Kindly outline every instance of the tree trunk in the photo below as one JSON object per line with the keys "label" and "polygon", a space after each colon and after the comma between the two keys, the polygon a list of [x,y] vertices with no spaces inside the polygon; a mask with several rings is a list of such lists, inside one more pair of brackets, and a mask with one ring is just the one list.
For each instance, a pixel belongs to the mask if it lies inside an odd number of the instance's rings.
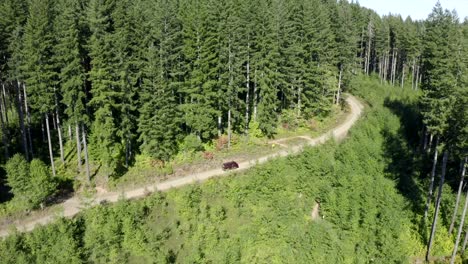
{"label": "tree trunk", "polygon": [[453,230],[455,221],[457,214],[459,203],[460,198],[462,191],[464,181],[465,173],[465,167],[466,157],[465,160],[462,160],[460,166],[461,172],[461,176],[459,184],[458,190],[455,207],[454,206],[454,211],[452,217],[451,223],[449,229],[449,234],[451,234]]}
{"label": "tree trunk", "polygon": [[[217,127],[218,125],[218,137],[221,137],[222,133],[222,118],[220,114],[218,117]],[[221,110],[220,111],[221,113]]]}
{"label": "tree trunk", "polygon": [[424,216],[424,220],[428,219],[427,218],[428,210],[431,202],[433,191],[434,182],[435,176],[436,167],[438,158],[438,149],[437,151],[438,137],[436,140],[436,145],[434,154],[433,163],[430,182],[426,205]]}
{"label": "tree trunk", "polygon": [[342,74],[342,65],[340,65],[339,78],[338,84],[338,88],[336,98],[336,105],[339,105],[340,103],[341,90]]}
{"label": "tree trunk", "polygon": [[22,106],[23,105],[21,95],[21,86],[19,81],[17,81],[17,87],[16,85],[17,93],[17,106],[18,110],[20,127],[21,131],[21,136],[23,149],[25,156],[26,160],[30,161],[29,157],[29,153],[27,145],[26,132],[24,122],[24,118]]}
{"label": "tree trunk", "polygon": [[403,64],[402,74],[401,81],[401,88],[405,87],[404,86],[405,71],[405,66],[407,65]]}
{"label": "tree trunk", "polygon": [[416,68],[415,83],[415,90],[418,90],[418,79],[420,66],[418,64]]}
{"label": "tree trunk", "polygon": [[27,100],[27,96],[26,87],[24,83],[23,85],[24,101],[25,109],[27,117],[27,131],[28,139],[29,145],[28,143],[30,153],[33,159],[34,156],[32,139],[31,134],[31,130],[30,128],[32,123],[31,118],[31,117]]}
{"label": "tree trunk", "polygon": [[369,22],[368,27],[368,42],[366,58],[366,74],[369,75],[370,65],[371,47],[373,33],[372,28],[372,24],[373,23]]}
{"label": "tree trunk", "polygon": [[378,70],[379,68],[378,73],[380,81],[381,84],[382,81],[381,74],[382,72],[381,67],[382,63],[381,59],[383,58],[379,57],[378,62],[379,60],[378,65]]}
{"label": "tree trunk", "polygon": [[388,73],[389,55],[389,52],[387,51],[385,55],[384,64],[384,70],[383,74],[384,78],[383,78],[386,83],[387,79]]}
{"label": "tree trunk", "polygon": [[247,46],[247,56],[246,75],[246,106],[245,125],[245,134],[248,135],[249,126],[249,122],[250,98],[249,99],[250,93],[250,53],[249,55],[250,47],[250,43],[248,43]]}
{"label": "tree trunk", "polygon": [[231,38],[229,38],[228,53],[228,69],[229,73],[228,94],[228,143],[228,151],[231,147],[232,126],[231,121],[232,123],[231,116],[231,111],[232,103],[231,105],[232,97],[233,92],[234,94],[233,81],[233,67],[232,63],[233,53],[231,49]]}
{"label": "tree trunk", "polygon": [[232,135],[231,126],[231,106],[229,106],[228,113],[228,151],[231,147],[231,139]]}
{"label": "tree trunk", "polygon": [[423,151],[426,151],[427,147],[428,137],[428,131],[426,126],[424,126],[423,141],[423,147],[422,145]]}
{"label": "tree trunk", "polygon": [[128,168],[129,164],[129,157],[130,153],[129,152],[130,147],[129,145],[130,143],[128,139],[124,140],[126,141],[125,148],[125,167]]}
{"label": "tree trunk", "polygon": [[429,261],[431,247],[434,240],[437,222],[439,212],[440,208],[441,198],[445,176],[447,162],[448,156],[448,152],[449,151],[445,150],[443,158],[442,170],[441,177],[439,185],[438,196],[437,196],[435,212],[432,224],[430,237],[429,240],[427,248],[426,257],[426,261]]}
{"label": "tree trunk", "polygon": [[434,135],[432,134],[430,134],[429,139],[429,141],[427,151],[429,153],[431,152],[432,144]]}
{"label": "tree trunk", "polygon": [[398,52],[396,51],[394,51],[394,55],[392,56],[394,56],[392,62],[393,66],[392,67],[392,85],[395,85],[396,77],[397,60]]}
{"label": "tree trunk", "polygon": [[72,131],[71,125],[69,123],[68,128],[68,133],[69,141],[71,142],[73,140]]}
{"label": "tree trunk", "polygon": [[297,104],[298,116],[302,115],[301,114],[301,102],[302,104],[301,97],[301,89],[299,84],[298,87],[298,92],[297,90],[298,95]]}
{"label": "tree trunk", "polygon": [[[360,69],[364,69],[365,72],[365,66],[364,64],[364,68],[362,64],[363,62],[365,63],[365,54],[364,49],[365,51],[364,43],[364,39],[365,29],[363,26],[361,34],[360,47],[360,51],[359,49],[360,55],[359,54],[360,62]],[[355,68],[357,68],[356,66]]]}
{"label": "tree trunk", "polygon": [[461,254],[463,255],[465,251],[468,240],[468,230],[465,231],[465,236],[464,241],[462,247]]}
{"label": "tree trunk", "polygon": [[48,114],[45,114],[46,123],[46,127],[48,142],[49,152],[51,164],[52,171],[54,178],[56,175],[56,174],[54,162],[52,147],[50,132],[49,119]]}
{"label": "tree trunk", "polygon": [[[461,235],[463,228],[465,218],[468,205],[468,191],[467,191],[461,219],[460,225],[459,226],[457,235],[456,240],[452,254],[450,263],[453,264],[458,250],[458,247]],[[464,177],[465,171],[465,167],[466,157],[464,161],[462,161],[463,166],[462,171],[462,178]],[[452,217],[452,221],[451,228],[452,228],[454,220]],[[458,197],[457,195],[457,203],[458,201],[459,195]],[[451,232],[448,233],[451,234]]]}
{"label": "tree trunk", "polygon": [[8,142],[7,134],[7,130],[5,124],[3,114],[4,110],[4,106],[0,103],[0,120],[2,139],[4,150],[5,161],[9,159]]}
{"label": "tree trunk", "polygon": [[62,136],[62,130],[61,128],[59,115],[58,111],[58,107],[56,107],[56,115],[57,127],[59,143],[60,151],[61,162],[64,164],[65,163],[64,156],[64,152]]}
{"label": "tree trunk", "polygon": [[77,152],[77,160],[78,172],[81,173],[81,168],[82,164],[81,157],[81,147],[79,126],[77,122],[75,129],[76,138]]}
{"label": "tree trunk", "polygon": [[6,96],[5,83],[2,82],[2,89],[3,95],[0,99],[1,99],[0,103],[2,103],[3,104],[4,114],[5,119],[4,120],[7,125],[9,123],[8,114],[8,108],[6,100]]}
{"label": "tree trunk", "polygon": [[394,58],[395,54],[395,51],[392,51],[391,57],[392,55],[391,65],[390,63],[390,59],[389,57],[390,75],[390,79],[389,81],[391,82],[389,82],[392,86],[393,84],[393,68],[395,57]]}
{"label": "tree trunk", "polygon": [[46,143],[46,138],[45,133],[44,122],[41,122],[41,126],[42,138],[42,143]]}
{"label": "tree trunk", "polygon": [[412,75],[412,87],[413,91],[415,89],[414,84],[415,86],[415,79],[414,81],[415,75],[415,69],[416,71],[415,66],[416,68],[415,62],[415,58],[413,58],[413,61],[411,69]]}
{"label": "tree trunk", "polygon": [[[419,74],[419,83],[421,83],[422,78],[422,74],[423,73]],[[416,86],[416,91],[418,88],[418,86]]]}
{"label": "tree trunk", "polygon": [[83,124],[81,124],[82,135],[83,141],[84,153],[85,161],[86,173],[88,184],[90,184],[90,170],[89,166],[88,151],[87,146],[86,131]]}
{"label": "tree trunk", "polygon": [[56,130],[57,130],[57,125],[56,120],[55,113],[52,113],[52,121],[53,129]]}
{"label": "tree trunk", "polygon": [[253,102],[253,116],[255,122],[257,119],[257,103],[258,99],[257,90],[257,71],[255,68],[254,75],[254,86],[253,97],[254,95]]}

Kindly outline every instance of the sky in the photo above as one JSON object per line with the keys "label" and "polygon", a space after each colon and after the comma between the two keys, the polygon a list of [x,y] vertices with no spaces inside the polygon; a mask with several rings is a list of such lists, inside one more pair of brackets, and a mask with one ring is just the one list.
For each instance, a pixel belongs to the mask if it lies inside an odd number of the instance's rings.
{"label": "sky", "polygon": [[[400,14],[404,19],[409,15],[413,20],[420,19],[426,19],[429,14],[437,2],[437,0],[358,0],[360,5],[374,10],[381,15],[386,15],[390,13],[395,14]],[[468,0],[439,0],[443,8],[451,10],[455,9],[461,21],[468,16]]]}

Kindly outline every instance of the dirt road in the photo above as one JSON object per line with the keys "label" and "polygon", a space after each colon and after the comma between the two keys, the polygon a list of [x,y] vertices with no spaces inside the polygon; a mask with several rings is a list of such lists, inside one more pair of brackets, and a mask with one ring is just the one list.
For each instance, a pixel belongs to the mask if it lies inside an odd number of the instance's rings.
{"label": "dirt road", "polygon": [[[72,217],[85,208],[91,206],[99,204],[102,202],[117,202],[122,196],[127,199],[143,197],[149,193],[157,191],[163,191],[194,183],[201,182],[210,178],[229,175],[234,172],[224,171],[220,168],[168,180],[160,183],[148,185],[144,187],[123,192],[111,192],[98,194],[92,199],[85,202],[81,199],[75,196],[67,200],[62,203],[63,209],[62,213],[50,214],[33,220],[26,223],[15,223],[16,228],[21,232],[27,232],[32,230],[38,225],[44,225],[49,223],[60,217]],[[352,125],[357,121],[361,114],[364,106],[354,97],[349,94],[346,100],[350,108],[350,112],[343,123],[319,137],[313,138],[306,136],[299,136],[307,141],[305,144],[285,149],[269,155],[264,156],[260,158],[239,163],[239,168],[235,172],[245,170],[259,164],[264,163],[273,158],[287,156],[301,152],[305,146],[314,146],[325,142],[333,137],[339,140],[343,139],[347,134]],[[0,229],[0,237],[6,237],[10,233],[8,228]],[[296,138],[294,137],[288,139]]]}

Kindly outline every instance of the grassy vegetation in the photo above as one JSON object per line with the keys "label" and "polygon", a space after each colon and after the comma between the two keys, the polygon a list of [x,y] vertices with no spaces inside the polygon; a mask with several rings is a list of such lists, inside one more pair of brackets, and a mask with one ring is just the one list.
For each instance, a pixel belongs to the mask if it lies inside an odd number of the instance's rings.
{"label": "grassy vegetation", "polygon": [[[342,144],[331,142],[319,147],[307,149],[298,156],[278,159],[231,177],[211,180],[203,183],[152,195],[139,201],[121,201],[114,205],[104,205],[87,210],[71,220],[63,220],[51,225],[39,228],[28,234],[15,234],[0,243],[0,259],[6,263],[182,263],[407,263],[415,256],[423,256],[426,226],[422,225],[419,216],[424,197],[422,175],[416,173],[424,163],[413,155],[417,144],[418,115],[415,100],[417,94],[407,89],[382,86],[371,79],[355,78],[352,93],[365,99],[370,107]],[[441,228],[433,249],[434,255],[446,255],[452,244],[451,239]],[[310,214],[316,201],[321,201],[320,219],[312,220]],[[447,194],[447,200],[453,199]]]}

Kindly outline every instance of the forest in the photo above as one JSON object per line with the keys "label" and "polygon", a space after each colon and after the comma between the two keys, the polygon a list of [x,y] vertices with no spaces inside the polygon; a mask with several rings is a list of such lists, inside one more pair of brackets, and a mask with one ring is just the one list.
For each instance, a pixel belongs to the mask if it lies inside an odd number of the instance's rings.
{"label": "forest", "polygon": [[[182,153],[206,150],[222,138],[227,152],[237,143],[236,139],[273,138],[288,119],[301,120],[300,124],[328,118],[343,105],[343,93],[349,92],[363,99],[369,105],[366,115],[343,144],[330,142],[325,146],[307,150],[299,156],[278,160],[233,177],[153,195],[140,201],[124,201],[89,209],[72,219],[65,219],[27,234],[15,234],[0,242],[0,259],[6,263],[81,262],[101,263],[218,262],[303,263],[408,262],[414,259],[461,261],[468,241],[465,219],[468,204],[465,180],[468,131],[468,21],[445,9],[438,2],[426,20],[421,21],[394,15],[381,16],[353,1],[336,0],[219,0],[133,0],[0,0],[0,137],[0,216],[42,208],[65,192],[78,192],[102,182],[108,183],[120,178],[146,158],[167,166]],[[315,223],[308,218],[313,201],[319,199],[323,219]]]}

